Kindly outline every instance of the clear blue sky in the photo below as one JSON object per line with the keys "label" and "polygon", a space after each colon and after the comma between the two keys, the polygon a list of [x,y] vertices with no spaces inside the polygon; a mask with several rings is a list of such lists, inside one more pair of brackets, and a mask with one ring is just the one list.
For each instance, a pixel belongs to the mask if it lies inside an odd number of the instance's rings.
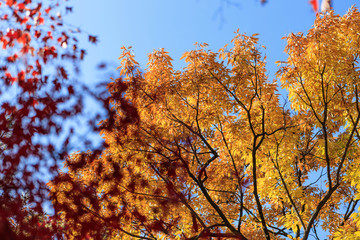
{"label": "clear blue sky", "polygon": [[[121,53],[121,46],[133,46],[137,61],[144,67],[147,60],[147,54],[158,48],[164,48],[168,51],[174,60],[174,67],[184,66],[179,59],[183,52],[193,49],[195,42],[207,42],[211,50],[216,51],[228,43],[235,36],[234,32],[239,29],[241,33],[253,34],[259,32],[261,44],[267,47],[265,53],[268,59],[269,79],[273,78],[276,71],[275,60],[285,60],[287,56],[283,53],[285,41],[280,39],[292,32],[305,32],[312,26],[315,16],[307,0],[268,0],[268,4],[262,5],[259,0],[108,0],[100,2],[96,0],[77,0],[68,2],[73,8],[73,13],[66,17],[66,21],[90,33],[99,37],[99,43],[95,46],[85,44],[88,54],[82,67],[84,79],[89,82],[98,81],[99,74],[95,71],[95,66],[101,61],[113,62],[115,66],[119,65],[117,60]],[[360,2],[356,0],[333,0],[335,12],[342,15],[353,5]],[[223,3],[227,1],[238,4],[238,6]],[[217,11],[222,7],[222,12]]]}

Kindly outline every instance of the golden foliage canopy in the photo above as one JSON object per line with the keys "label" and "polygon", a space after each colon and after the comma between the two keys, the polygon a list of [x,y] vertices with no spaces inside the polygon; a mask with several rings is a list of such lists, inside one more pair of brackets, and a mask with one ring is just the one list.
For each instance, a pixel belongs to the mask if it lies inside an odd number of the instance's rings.
{"label": "golden foliage canopy", "polygon": [[[51,183],[54,206],[69,227],[68,236],[116,239],[312,239],[321,230],[336,239],[360,239],[360,217],[357,212],[360,179],[359,136],[360,107],[358,58],[360,53],[360,13],[354,7],[342,17],[330,12],[318,15],[312,29],[306,34],[291,34],[286,38],[288,59],[280,63],[276,81],[269,81],[265,66],[265,57],[261,54],[256,35],[250,36],[237,33],[230,46],[215,52],[208,50],[207,44],[196,44],[196,49],[185,53],[182,57],[188,65],[179,71],[173,68],[171,56],[162,48],[150,54],[147,68],[142,72],[130,48],[124,48],[121,57],[121,77],[112,81],[108,86],[115,115],[101,123],[103,136],[109,146],[94,159],[90,153],[75,153],[66,160],[67,171]],[[279,101],[277,79],[289,93],[290,108]]]}

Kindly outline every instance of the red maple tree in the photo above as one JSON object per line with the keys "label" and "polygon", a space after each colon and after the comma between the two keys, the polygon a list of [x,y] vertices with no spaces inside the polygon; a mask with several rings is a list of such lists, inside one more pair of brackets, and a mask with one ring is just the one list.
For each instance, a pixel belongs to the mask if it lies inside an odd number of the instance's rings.
{"label": "red maple tree", "polygon": [[[62,1],[6,0],[0,0],[0,45],[2,53],[0,57],[0,92],[1,96],[0,105],[0,235],[2,239],[48,239],[56,234],[61,237],[61,232],[56,222],[43,211],[47,201],[49,192],[45,182],[55,175],[61,161],[67,154],[73,130],[65,128],[64,121],[82,112],[84,91],[79,91],[79,87],[72,79],[79,70],[79,64],[86,52],[78,46],[79,42],[77,36],[81,31],[66,25],[62,16],[72,11],[71,7],[63,5]],[[94,36],[89,36],[89,41],[95,43],[98,39]],[[47,176],[47,180],[42,177]]]}

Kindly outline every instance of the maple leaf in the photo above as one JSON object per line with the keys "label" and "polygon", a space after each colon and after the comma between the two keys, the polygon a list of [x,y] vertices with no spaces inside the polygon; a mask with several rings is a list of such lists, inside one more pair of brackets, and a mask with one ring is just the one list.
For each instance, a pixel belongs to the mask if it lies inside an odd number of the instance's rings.
{"label": "maple leaf", "polygon": [[68,75],[65,69],[63,69],[65,68],[60,66],[58,69],[60,71],[60,75],[61,75],[63,79],[68,79]]}
{"label": "maple leaf", "polygon": [[70,13],[73,12],[73,8],[71,7],[66,7],[66,13]]}
{"label": "maple leaf", "polygon": [[89,42],[96,44],[98,41],[97,37],[95,36],[89,35],[88,38]]}
{"label": "maple leaf", "polygon": [[317,13],[319,9],[319,5],[318,0],[310,0],[309,3],[311,5],[314,12]]}
{"label": "maple leaf", "polygon": [[19,5],[18,3],[18,8],[21,12],[22,11],[25,9],[25,4],[24,3],[20,3]]}

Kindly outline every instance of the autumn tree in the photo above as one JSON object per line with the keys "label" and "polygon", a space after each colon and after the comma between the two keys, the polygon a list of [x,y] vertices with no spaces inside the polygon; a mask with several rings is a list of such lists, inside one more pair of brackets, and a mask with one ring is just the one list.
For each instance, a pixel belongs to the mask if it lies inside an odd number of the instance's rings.
{"label": "autumn tree", "polygon": [[[85,50],[80,48],[77,36],[80,30],[65,24],[62,16],[72,11],[71,7],[64,5],[63,1],[9,0],[0,0],[0,45],[1,49],[0,64],[0,92],[1,96],[0,107],[0,239],[49,239],[57,230],[50,225],[56,225],[45,212],[43,208],[47,202],[49,206],[48,189],[45,184],[56,172],[70,147],[70,131],[73,136],[72,130],[67,131],[63,123],[71,117],[79,114],[83,108],[82,98],[84,94],[79,91],[78,84],[73,80],[79,70],[79,62],[84,58]],[[90,41],[96,41],[96,37],[90,36]]]}
{"label": "autumn tree", "polygon": [[[262,53],[256,35],[250,36],[237,33],[231,44],[215,52],[208,50],[207,44],[196,44],[196,49],[185,53],[182,57],[187,64],[182,70],[174,70],[170,56],[163,48],[149,54],[148,67],[142,72],[130,48],[124,48],[121,57],[120,76],[109,84],[113,114],[99,124],[108,147],[94,159],[90,152],[73,154],[65,160],[66,170],[50,183],[55,212],[64,219],[67,225],[63,235],[70,239],[288,239],[318,239],[318,232],[325,232],[335,239],[358,239],[360,219],[357,210],[360,182],[359,137],[360,104],[358,59],[360,52],[360,12],[353,8],[342,17],[330,12],[318,15],[312,29],[306,34],[291,34],[286,38],[288,59],[279,63],[277,79],[269,81],[265,66],[267,61]],[[279,101],[278,80],[289,93],[289,106]]]}

